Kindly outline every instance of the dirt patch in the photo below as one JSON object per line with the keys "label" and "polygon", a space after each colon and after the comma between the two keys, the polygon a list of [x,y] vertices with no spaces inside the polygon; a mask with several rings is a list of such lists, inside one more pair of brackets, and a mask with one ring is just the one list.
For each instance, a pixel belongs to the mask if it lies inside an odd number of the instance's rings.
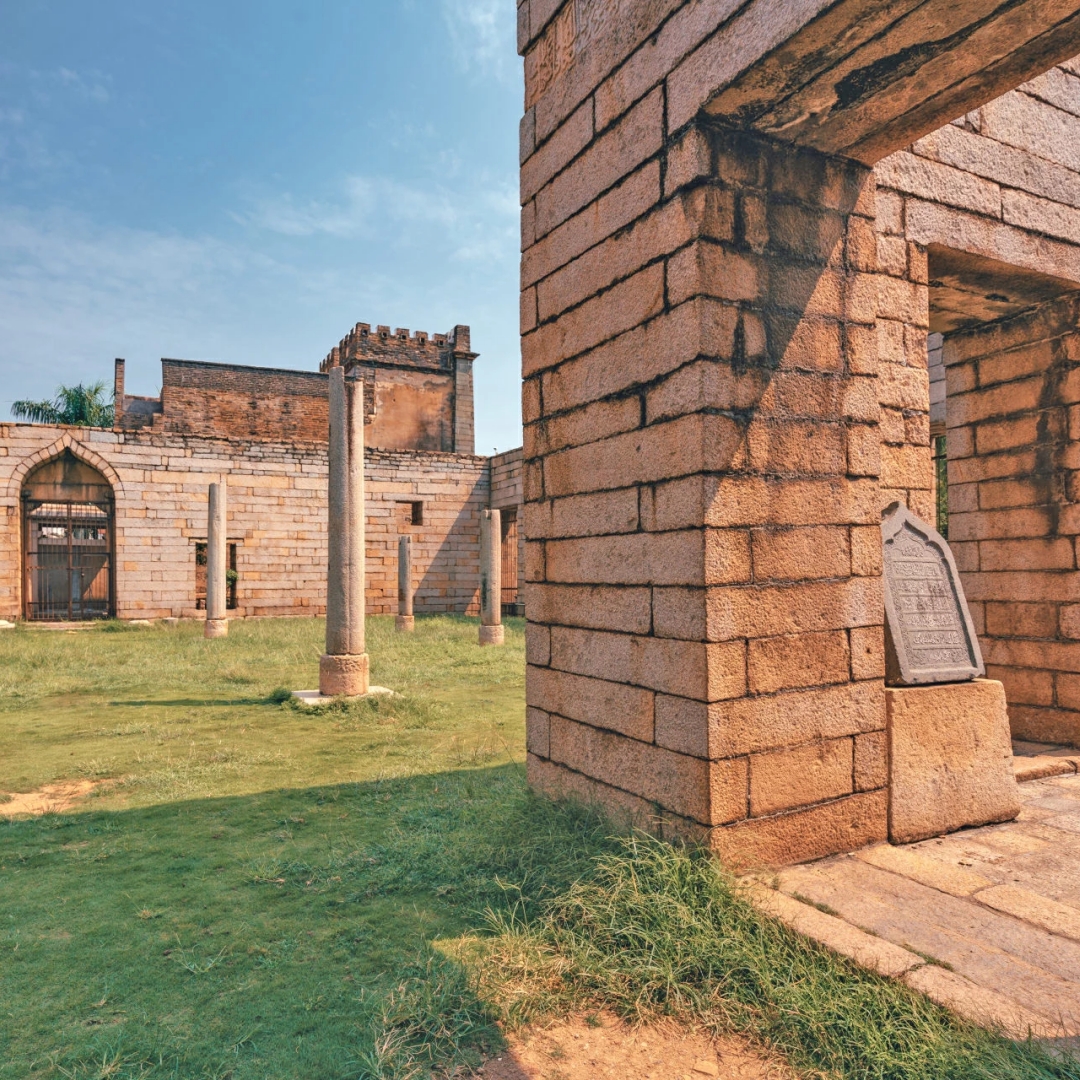
{"label": "dirt patch", "polygon": [[793,1080],[795,1073],[782,1062],[768,1059],[748,1042],[734,1037],[715,1039],[705,1033],[689,1031],[674,1025],[631,1027],[612,1016],[602,1015],[589,1022],[580,1017],[510,1037],[508,1051],[486,1062],[479,1072],[487,1080],[600,1080],[609,1076],[613,1080]]}
{"label": "dirt patch", "polygon": [[27,793],[0,793],[0,817],[10,817],[26,814],[37,815],[68,810],[76,803],[90,794],[99,782],[87,780],[67,781],[44,785],[36,791]]}

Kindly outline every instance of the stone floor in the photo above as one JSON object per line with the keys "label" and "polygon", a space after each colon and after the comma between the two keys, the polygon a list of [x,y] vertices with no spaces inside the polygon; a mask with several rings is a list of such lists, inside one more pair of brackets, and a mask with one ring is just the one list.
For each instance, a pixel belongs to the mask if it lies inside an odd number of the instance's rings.
{"label": "stone floor", "polygon": [[1016,822],[970,829],[903,847],[884,845],[780,871],[771,883],[778,891],[754,887],[761,905],[800,931],[878,971],[902,980],[965,1016],[1021,1037],[1031,1034],[1076,1052],[1080,1045],[1080,753],[1066,748],[1017,744],[1015,766],[1020,784],[1022,810]]}

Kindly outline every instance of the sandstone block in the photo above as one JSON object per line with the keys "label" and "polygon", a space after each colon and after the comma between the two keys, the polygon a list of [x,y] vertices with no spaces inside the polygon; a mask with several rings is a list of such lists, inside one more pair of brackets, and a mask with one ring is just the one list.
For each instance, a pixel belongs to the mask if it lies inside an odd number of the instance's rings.
{"label": "sandstone block", "polygon": [[841,630],[780,636],[750,641],[748,655],[748,674],[750,690],[754,694],[774,693],[780,690],[846,682],[849,677],[850,660],[847,634]]}
{"label": "sandstone block", "polygon": [[971,682],[885,689],[890,758],[889,819],[890,840],[903,843],[943,834],[967,826],[1010,820],[1019,812],[1020,804],[1012,772],[1010,732],[1003,685],[992,680],[978,679]]}
{"label": "sandstone block", "polygon": [[867,844],[885,839],[888,830],[886,792],[879,791],[854,795],[809,808],[749,820],[713,830],[708,839],[710,847],[731,867],[738,869],[754,867],[784,865],[816,859],[839,852],[854,850]]}
{"label": "sandstone block", "polygon": [[849,794],[852,790],[852,739],[844,738],[813,743],[791,749],[755,754],[750,757],[750,813],[754,818],[801,806],[806,806]]}

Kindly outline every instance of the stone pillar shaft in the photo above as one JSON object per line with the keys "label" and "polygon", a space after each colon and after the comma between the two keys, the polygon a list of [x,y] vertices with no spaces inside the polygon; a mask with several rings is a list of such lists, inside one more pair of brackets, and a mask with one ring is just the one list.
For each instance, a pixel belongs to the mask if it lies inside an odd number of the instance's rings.
{"label": "stone pillar shaft", "polygon": [[209,485],[206,584],[206,624],[204,633],[206,637],[221,637],[227,634],[227,488],[225,481]]}
{"label": "stone pillar shaft", "polygon": [[480,548],[480,600],[481,612],[480,645],[502,644],[504,632],[501,622],[501,513],[498,509],[484,509],[481,515]]}
{"label": "stone pillar shaft", "polygon": [[328,579],[326,652],[332,655],[357,655],[365,652],[364,601],[364,579],[365,575],[363,441],[362,389],[353,381],[346,382],[342,368],[334,368],[330,374],[329,518],[328,527]]}
{"label": "stone pillar shaft", "polygon": [[368,691],[368,665],[365,650],[365,614],[364,427],[362,386],[353,380],[346,381],[343,368],[335,367],[329,373],[329,489],[326,653],[320,663],[320,691],[325,695],[357,696]]}
{"label": "stone pillar shaft", "polygon": [[404,535],[399,538],[398,547],[398,589],[399,611],[396,621],[396,629],[407,632],[414,629],[411,551],[411,536]]}

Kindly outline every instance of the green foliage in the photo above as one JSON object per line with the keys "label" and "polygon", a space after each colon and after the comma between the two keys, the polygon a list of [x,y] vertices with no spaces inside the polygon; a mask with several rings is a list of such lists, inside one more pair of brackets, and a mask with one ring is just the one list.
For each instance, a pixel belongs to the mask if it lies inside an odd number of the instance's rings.
{"label": "green foliage", "polygon": [[73,387],[61,385],[51,401],[18,400],[12,404],[11,411],[15,418],[28,420],[35,423],[112,428],[114,421],[114,405],[105,399],[106,387],[104,382],[99,381],[88,385],[80,384]]}

